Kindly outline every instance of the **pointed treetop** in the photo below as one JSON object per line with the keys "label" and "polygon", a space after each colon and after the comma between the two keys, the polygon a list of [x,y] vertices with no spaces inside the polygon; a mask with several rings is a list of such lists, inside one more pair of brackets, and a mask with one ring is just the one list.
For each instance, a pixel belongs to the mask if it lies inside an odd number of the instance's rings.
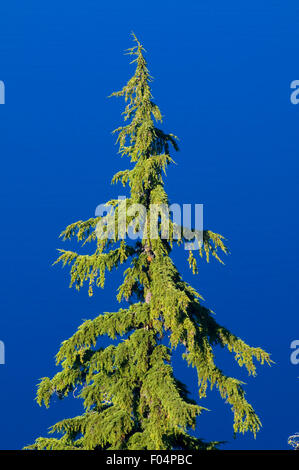
{"label": "pointed treetop", "polygon": [[134,46],[125,50],[127,51],[126,54],[128,55],[132,55],[143,56],[142,51],[147,52],[146,50],[140,42],[133,31],[131,33],[133,39],[137,44],[137,46]]}

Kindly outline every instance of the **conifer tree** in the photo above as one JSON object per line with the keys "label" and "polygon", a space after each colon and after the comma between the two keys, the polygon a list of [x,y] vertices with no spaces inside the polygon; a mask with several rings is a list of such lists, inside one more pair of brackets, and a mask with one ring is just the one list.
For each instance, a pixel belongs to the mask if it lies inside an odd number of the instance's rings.
{"label": "conifer tree", "polygon": [[[170,256],[174,246],[188,239],[171,219],[168,238],[161,237],[162,223],[158,225],[158,237],[150,238],[150,204],[170,204],[164,188],[163,175],[167,166],[173,162],[169,149],[178,150],[177,139],[173,134],[165,134],[158,125],[162,120],[159,108],[153,101],[150,86],[151,78],[144,55],[144,48],[133,34],[134,46],[127,51],[136,67],[135,73],[122,90],[111,95],[125,98],[124,125],[115,129],[120,155],[130,157],[131,168],[117,173],[111,182],[120,182],[129,188],[125,216],[121,205],[124,201],[117,198],[106,203],[114,209],[113,215],[100,216],[71,224],[61,233],[64,240],[75,238],[81,243],[93,243],[95,247],[93,254],[82,254],[62,249],[57,262],[71,266],[71,284],[80,289],[85,283],[89,283],[89,295],[93,295],[95,287],[104,287],[106,272],[125,264],[124,279],[118,290],[117,301],[127,303],[115,313],[101,313],[93,319],[85,321],[70,339],[63,341],[57,356],[57,363],[62,368],[53,378],[43,377],[38,386],[37,403],[48,407],[52,396],[65,397],[74,392],[83,399],[84,411],[82,415],[60,421],[51,428],[52,437],[40,437],[27,449],[112,450],[212,449],[218,444],[195,437],[191,431],[196,428],[196,418],[206,409],[190,398],[185,385],[175,378],[171,362],[173,352],[179,344],[183,346],[185,363],[197,369],[199,398],[206,397],[208,387],[218,389],[221,396],[231,407],[234,418],[233,433],[258,432],[262,423],[246,399],[242,381],[224,373],[215,363],[214,350],[217,345],[228,349],[240,367],[244,366],[250,375],[256,375],[255,361],[271,363],[270,355],[258,347],[250,347],[244,341],[216,322],[213,312],[203,305],[201,295],[183,279]],[[108,232],[117,217],[123,217],[126,233],[133,219],[129,210],[133,204],[142,204],[146,209],[143,239],[129,240],[117,223],[111,237],[98,237],[96,228],[103,222]],[[222,263],[219,255],[228,253],[223,236],[208,230],[203,232],[203,242],[197,251],[188,251],[190,268],[196,273],[199,259],[214,257]],[[120,341],[103,348],[100,341],[103,334]]]}

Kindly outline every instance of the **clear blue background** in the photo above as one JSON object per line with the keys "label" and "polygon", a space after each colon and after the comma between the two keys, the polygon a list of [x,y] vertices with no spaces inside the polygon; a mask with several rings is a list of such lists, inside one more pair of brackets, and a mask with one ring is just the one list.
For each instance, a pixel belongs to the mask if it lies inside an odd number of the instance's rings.
{"label": "clear blue background", "polygon": [[[174,254],[181,272],[204,296],[207,305],[215,311],[217,320],[252,345],[261,346],[272,354],[275,365],[259,367],[257,378],[248,378],[225,352],[217,351],[217,362],[226,371],[246,381],[247,396],[262,420],[263,427],[256,440],[249,434],[233,439],[232,412],[214,390],[202,404],[211,410],[199,419],[198,435],[207,439],[227,440],[226,449],[287,449],[287,436],[299,430],[298,407],[299,367],[290,363],[290,341],[299,339],[298,316],[298,152],[299,107],[290,103],[290,82],[299,78],[299,6],[297,1],[253,0],[150,1],[64,1],[10,0],[0,4],[0,78],[6,84],[6,105],[0,106],[1,204],[1,299],[0,338],[6,346],[6,364],[0,366],[0,449],[18,449],[32,442],[58,420],[82,412],[79,400],[54,401],[49,410],[39,408],[34,399],[38,378],[55,374],[54,357],[62,340],[71,336],[83,319],[117,308],[114,291],[123,274],[110,274],[105,290],[88,299],[86,288],[79,293],[68,288],[68,271],[51,265],[56,256],[56,248],[65,248],[57,236],[68,223],[93,217],[96,205],[125,192],[122,187],[109,186],[112,175],[127,164],[118,157],[111,131],[121,123],[122,101],[106,97],[124,85],[134,70],[122,50],[131,47],[130,30],[134,31],[146,48],[149,68],[154,77],[153,94],[164,115],[164,130],[179,135],[181,150],[175,157],[178,165],[168,170],[167,187],[172,202],[204,203],[204,227],[226,235],[232,253],[224,267],[215,262],[202,264],[198,278],[189,273],[184,252]],[[187,383],[193,396],[197,394],[195,372],[178,359],[175,366],[177,375]]]}

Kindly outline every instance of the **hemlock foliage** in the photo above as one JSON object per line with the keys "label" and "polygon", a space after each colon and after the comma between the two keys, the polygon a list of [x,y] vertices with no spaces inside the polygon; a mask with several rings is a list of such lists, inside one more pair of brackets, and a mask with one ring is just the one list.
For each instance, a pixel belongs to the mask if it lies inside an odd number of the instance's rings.
{"label": "hemlock foliage", "polygon": [[[183,280],[170,256],[173,246],[184,243],[184,235],[176,237],[180,228],[171,222],[168,239],[161,238],[162,225],[159,226],[159,238],[149,238],[149,204],[169,204],[162,177],[171,162],[170,149],[178,150],[177,139],[173,134],[166,134],[157,125],[162,122],[160,110],[152,100],[150,85],[151,80],[144,55],[144,48],[133,34],[135,45],[127,51],[136,66],[135,74],[123,89],[111,95],[125,98],[124,125],[115,130],[121,155],[129,157],[132,169],[118,172],[111,181],[129,185],[130,195],[126,201],[127,209],[136,203],[146,206],[146,221],[143,239],[128,242],[117,223],[112,238],[97,237],[96,228],[98,223],[104,222],[108,228],[113,216],[98,217],[70,224],[62,234],[64,241],[75,237],[81,243],[94,242],[95,252],[87,255],[61,250],[57,262],[71,266],[71,284],[80,289],[85,283],[89,283],[89,295],[93,295],[94,287],[104,287],[106,272],[127,263],[123,282],[118,291],[117,298],[119,302],[125,301],[128,306],[113,313],[102,313],[92,320],[85,321],[71,338],[63,342],[57,356],[57,363],[62,368],[53,378],[43,377],[38,387],[37,403],[49,407],[52,394],[63,398],[74,392],[83,399],[85,411],[82,415],[60,421],[50,431],[55,437],[40,437],[28,449],[112,450],[123,449],[141,450],[180,449],[213,449],[218,443],[204,441],[191,435],[190,430],[196,428],[196,419],[205,409],[189,398],[185,385],[175,378],[171,362],[173,350],[180,344],[184,347],[183,359],[197,370],[199,398],[206,397],[208,387],[218,389],[221,396],[231,407],[234,418],[234,433],[252,432],[255,436],[262,425],[251,405],[247,402],[241,381],[226,375],[215,365],[213,349],[218,345],[229,350],[240,367],[244,366],[250,375],[256,375],[255,361],[271,364],[269,354],[259,348],[251,347],[215,321],[213,313],[201,303],[202,299],[195,289]],[[223,236],[209,231],[204,231],[202,248],[196,251],[190,251],[188,260],[191,270],[196,273],[199,260],[213,256],[221,263],[220,253],[227,254]],[[99,339],[103,334],[115,339],[126,335],[126,339],[105,348],[98,347]],[[106,203],[114,208],[116,216],[123,216],[120,200],[112,200]],[[127,210],[124,221],[126,230],[133,218]]]}

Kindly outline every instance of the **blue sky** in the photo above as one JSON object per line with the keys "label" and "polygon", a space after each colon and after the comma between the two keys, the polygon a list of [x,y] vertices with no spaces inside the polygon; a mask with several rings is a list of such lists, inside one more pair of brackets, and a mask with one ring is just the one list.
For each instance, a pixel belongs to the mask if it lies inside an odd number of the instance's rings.
{"label": "blue sky", "polygon": [[[92,318],[103,311],[115,311],[117,304],[113,292],[123,274],[110,274],[106,289],[89,298],[85,288],[79,293],[68,288],[68,271],[52,265],[58,248],[64,248],[57,236],[68,223],[92,217],[97,205],[123,192],[121,187],[110,186],[111,176],[127,164],[118,157],[111,131],[121,123],[122,101],[106,97],[124,85],[134,70],[122,50],[131,47],[130,31],[134,31],[147,50],[148,66],[154,78],[151,91],[164,116],[163,129],[179,136],[181,151],[175,155],[176,165],[169,169],[166,188],[173,203],[204,203],[204,227],[227,236],[231,254],[222,266],[214,262],[202,265],[196,278],[190,273],[183,252],[174,255],[183,276],[196,287],[216,314],[216,319],[250,344],[262,347],[271,353],[276,365],[259,367],[257,378],[249,378],[233,364],[228,354],[217,353],[217,360],[224,370],[245,381],[247,396],[262,420],[263,428],[255,440],[250,434],[233,439],[232,412],[213,390],[202,404],[211,410],[198,419],[198,435],[204,438],[228,441],[225,449],[287,449],[287,437],[299,430],[298,405],[299,367],[290,363],[290,342],[299,338],[298,315],[298,160],[299,107],[290,103],[290,82],[299,78],[299,4],[294,1],[255,0],[247,1],[176,1],[152,2],[46,1],[28,0],[24,3],[12,0],[0,4],[0,78],[6,86],[6,104],[0,106],[1,198],[1,297],[0,340],[5,343],[6,365],[0,365],[0,449],[18,449],[32,442],[58,420],[82,412],[79,400],[54,401],[49,410],[39,408],[34,399],[38,378],[55,374],[54,357],[62,340],[71,336],[83,319]],[[192,395],[196,397],[196,376],[178,357],[175,366],[176,374],[189,385]]]}

